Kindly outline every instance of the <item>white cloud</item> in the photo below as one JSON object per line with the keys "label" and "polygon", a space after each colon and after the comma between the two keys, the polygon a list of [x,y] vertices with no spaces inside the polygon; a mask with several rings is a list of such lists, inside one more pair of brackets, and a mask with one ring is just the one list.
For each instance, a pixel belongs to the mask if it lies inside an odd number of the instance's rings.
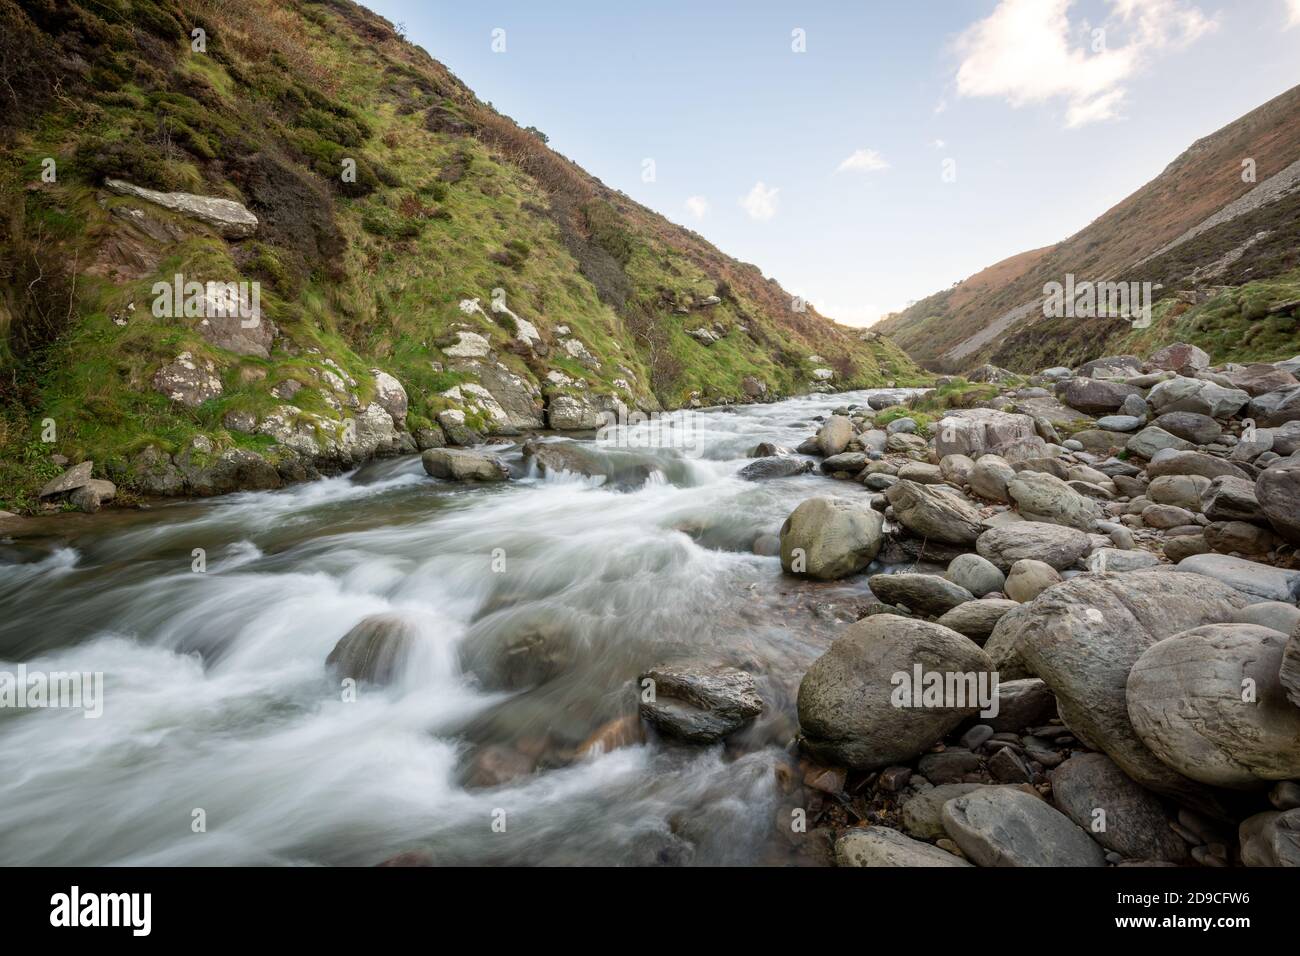
{"label": "white cloud", "polygon": [[1287,10],[1288,18],[1285,29],[1290,29],[1300,25],[1300,0],[1285,0]]}
{"label": "white cloud", "polygon": [[1218,22],[1185,0],[1108,0],[1109,12],[1099,28],[1081,21],[1072,25],[1068,14],[1074,0],[1001,0],[991,15],[968,28],[958,39],[955,46],[962,59],[956,75],[956,89],[962,97],[1004,97],[1012,107],[1061,99],[1066,101],[1066,126],[1074,127],[1115,117],[1126,93],[1125,84],[1161,52],[1185,47],[1216,27]]}
{"label": "white cloud", "polygon": [[747,195],[740,200],[741,205],[752,219],[760,221],[771,219],[777,213],[777,187],[768,188],[762,181],[758,181]]}
{"label": "white cloud", "polygon": [[857,150],[839,164],[837,172],[853,171],[872,172],[888,169],[889,165],[877,150],[864,148]]}
{"label": "white cloud", "polygon": [[710,205],[708,201],[704,196],[690,196],[684,203],[687,212],[698,221],[704,219],[710,210]]}

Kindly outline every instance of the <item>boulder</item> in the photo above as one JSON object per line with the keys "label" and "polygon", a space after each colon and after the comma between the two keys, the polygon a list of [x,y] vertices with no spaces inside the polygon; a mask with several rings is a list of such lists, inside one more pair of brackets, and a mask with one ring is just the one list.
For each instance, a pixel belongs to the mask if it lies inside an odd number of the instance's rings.
{"label": "boulder", "polygon": [[1193,555],[1180,561],[1174,570],[1178,572],[1188,572],[1217,580],[1230,587],[1249,599],[1248,603],[1263,601],[1282,601],[1295,604],[1300,594],[1300,571],[1287,570],[1229,555],[1205,553]]}
{"label": "boulder", "polygon": [[1249,475],[1238,466],[1225,460],[1201,452],[1169,450],[1158,452],[1151,458],[1146,468],[1146,475],[1152,479],[1166,475],[1198,475],[1212,479],[1220,476],[1229,475],[1249,480]]}
{"label": "boulder", "polygon": [[1149,370],[1171,370],[1183,376],[1193,376],[1196,372],[1209,367],[1210,357],[1205,351],[1191,344],[1178,342],[1164,347],[1158,350],[1148,358],[1146,365]]}
{"label": "boulder", "polygon": [[1131,395],[1141,396],[1140,390],[1132,386],[1093,378],[1073,378],[1057,386],[1063,404],[1090,415],[1103,415],[1114,412],[1120,408],[1126,398]]}
{"label": "boulder", "polygon": [[864,501],[816,496],[801,502],[784,522],[780,532],[781,563],[786,572],[823,580],[836,579],[862,570],[876,557],[883,542],[883,517]]}
{"label": "boulder", "polygon": [[1166,637],[1146,650],[1134,665],[1127,681],[1128,712],[1134,728],[1146,747],[1168,766],[1189,778],[1218,787],[1254,790],[1266,781],[1300,778],[1300,709],[1288,700],[1278,675],[1287,638],[1274,630],[1253,624],[1223,623],[1200,626]]}
{"label": "boulder", "polygon": [[1260,509],[1270,525],[1284,538],[1293,543],[1300,544],[1300,463],[1292,463],[1289,458],[1263,470],[1255,482],[1254,491]]}
{"label": "boulder", "polygon": [[1207,544],[1211,550],[1224,554],[1237,554],[1254,557],[1265,557],[1277,546],[1277,538],[1271,531],[1256,524],[1240,521],[1217,521],[1206,526],[1203,535]]}
{"label": "boulder", "polygon": [[1279,679],[1288,698],[1296,707],[1300,708],[1300,635],[1300,624],[1292,631],[1288,642],[1284,650],[1282,662],[1279,673]]}
{"label": "boulder", "polygon": [[[1022,678],[1011,680],[1000,680],[998,688],[998,715],[981,719],[996,732],[1013,732],[1043,725],[1056,716],[1057,710],[1055,697],[1046,683],[1037,678]],[[1014,607],[1014,602],[1007,602]]]}
{"label": "boulder", "polygon": [[71,493],[77,489],[87,485],[92,479],[93,461],[86,460],[68,468],[60,475],[46,483],[38,493],[38,497],[43,499],[52,498]]}
{"label": "boulder", "polygon": [[1011,600],[1022,603],[1030,602],[1043,591],[1062,580],[1061,576],[1055,568],[1044,562],[1031,559],[1022,559],[1013,564],[1007,577],[1005,592]]}
{"label": "boulder", "polygon": [[[1262,602],[1242,608],[1233,618],[1234,623],[1249,623],[1270,628],[1286,635],[1291,635],[1300,622],[1300,608],[1293,604],[1282,602]],[[1287,683],[1285,673],[1287,656],[1284,651],[1283,678],[1284,687]]]}
{"label": "boulder", "polygon": [[1122,573],[1157,566],[1159,561],[1156,555],[1148,551],[1136,550],[1125,550],[1110,548],[1099,548],[1091,553],[1088,558],[1088,569],[1096,573]]}
{"label": "boulder", "polygon": [[832,475],[838,473],[858,474],[872,461],[866,454],[859,452],[842,452],[827,457],[821,462],[820,469],[824,474]]}
{"label": "boulder", "polygon": [[504,481],[509,477],[508,469],[500,460],[490,455],[463,449],[437,448],[424,451],[422,461],[426,473],[435,478],[457,481],[481,481],[485,482]]}
{"label": "boulder", "polygon": [[461,670],[476,677],[481,688],[488,691],[518,691],[532,689],[569,672],[583,649],[581,617],[568,610],[522,603],[483,617],[473,623],[459,644],[458,651]]}
{"label": "boulder", "polygon": [[339,677],[379,684],[390,684],[399,676],[418,638],[418,631],[410,621],[399,614],[381,613],[364,617],[338,641],[326,659],[326,665],[334,670]]}
{"label": "boulder", "polygon": [[987,453],[996,452],[1005,446],[1037,437],[1033,417],[986,408],[949,410],[932,430],[935,435],[935,454],[941,458],[950,454],[960,454],[975,458]]}
{"label": "boulder", "polygon": [[1018,606],[1017,600],[995,599],[983,599],[965,602],[949,610],[939,617],[936,623],[954,630],[981,645],[988,639],[997,623],[1006,613]]}
{"label": "boulder", "polygon": [[939,464],[940,473],[945,480],[959,487],[967,483],[976,463],[970,458],[962,454],[949,454],[943,456]]}
{"label": "boulder", "polygon": [[835,844],[835,857],[837,866],[846,867],[971,867],[970,862],[929,844],[913,839],[895,830],[880,826],[851,828],[838,838]]}
{"label": "boulder", "polygon": [[639,676],[638,687],[645,689],[649,680],[654,691],[648,700],[643,690],[639,713],[665,735],[690,742],[706,744],[719,740],[738,730],[762,711],[763,703],[757,692],[753,676],[736,668],[694,666],[667,666],[650,669]]}
{"label": "boulder", "polygon": [[1254,815],[1242,821],[1238,831],[1242,863],[1249,867],[1300,867],[1300,809],[1293,809],[1285,812],[1268,811]]}
{"label": "boulder", "polygon": [[1062,525],[1088,531],[1094,527],[1099,514],[1097,503],[1073,490],[1066,483],[1055,477],[1043,473],[1026,471],[1020,473],[1008,483],[1008,493],[1017,506],[1021,515],[1028,520]]}
{"label": "boulder", "polygon": [[1207,482],[1200,493],[1200,509],[1211,521],[1244,521],[1266,523],[1267,519],[1256,496],[1255,484],[1247,480],[1233,476],[1220,476]]}
{"label": "boulder", "polygon": [[856,433],[849,418],[839,415],[832,415],[818,431],[817,440],[822,455],[828,457],[840,454],[854,438]]}
{"label": "boulder", "polygon": [[1165,475],[1154,478],[1145,489],[1145,496],[1151,501],[1158,504],[1171,505],[1191,511],[1202,511],[1202,495],[1210,486],[1212,480],[1198,475]]}
{"label": "boulder", "polygon": [[955,584],[967,590],[977,597],[982,597],[991,592],[1002,591],[1005,581],[1005,574],[993,563],[980,555],[967,553],[958,556],[951,561],[945,573],[946,577]]}
{"label": "boulder", "polygon": [[1269,427],[1280,426],[1291,421],[1300,420],[1300,384],[1286,386],[1257,396],[1250,401],[1246,414],[1260,427]]}
{"label": "boulder", "polygon": [[901,820],[904,830],[913,837],[924,840],[944,839],[947,835],[943,827],[941,813],[944,804],[957,797],[996,785],[970,782],[959,782],[938,785],[921,791],[905,799],[901,809]]}
{"label": "boulder", "polygon": [[737,471],[737,477],[747,481],[755,481],[796,476],[812,470],[813,464],[805,459],[782,455],[756,459]]}
{"label": "boulder", "polygon": [[976,543],[978,554],[1003,571],[1009,571],[1012,565],[1023,558],[1045,562],[1059,571],[1073,566],[1092,547],[1088,534],[1078,529],[1036,521],[1023,521],[988,530],[981,534]]}
{"label": "boulder", "polygon": [[1237,413],[1250,400],[1250,396],[1242,390],[1226,388],[1208,380],[1180,376],[1159,383],[1152,388],[1146,399],[1157,415],[1181,411],[1193,412],[1219,419],[1226,419]]}
{"label": "boulder", "polygon": [[974,600],[974,594],[941,576],[919,573],[883,573],[870,576],[867,583],[874,595],[887,604],[904,606],[913,611],[918,611],[927,616],[939,616],[959,605]]}
{"label": "boulder", "polygon": [[603,412],[597,408],[585,397],[562,394],[551,395],[546,408],[546,416],[549,427],[555,430],[570,431],[578,431],[598,429],[605,425],[607,420]]}
{"label": "boulder", "polygon": [[[1105,752],[1134,780],[1146,788],[1215,808],[1214,800],[1197,784],[1166,766],[1147,749],[1130,724],[1126,688],[1129,670],[1146,649],[1163,638],[1206,623],[1227,622],[1247,602],[1239,593],[1213,579],[1164,569],[1150,569],[1119,575],[1081,575],[1047,590],[1034,601],[1006,614],[999,622],[985,647],[1004,679],[1033,675],[1043,679],[1056,695],[1060,715],[1073,732],[1093,748]],[[1017,661],[1026,673],[1017,673]]]}
{"label": "boulder", "polygon": [[1216,441],[1222,433],[1222,427],[1214,418],[1193,412],[1175,411],[1160,415],[1151,424],[1193,444],[1202,445]]}
{"label": "boulder", "polygon": [[241,490],[269,490],[281,487],[282,481],[276,468],[255,452],[241,448],[229,448],[221,451],[214,456],[196,456],[189,450],[178,455],[176,461],[184,477],[187,491],[191,494],[201,496],[214,496]]}
{"label": "boulder", "polygon": [[1154,425],[1149,425],[1128,440],[1125,447],[1130,452],[1148,460],[1154,457],[1156,453],[1167,449],[1178,450],[1187,450],[1193,447],[1191,443]]}
{"label": "boulder", "polygon": [[1104,866],[1104,851],[1075,823],[1040,799],[1011,786],[982,789],[956,797],[943,805],[941,817],[945,830],[966,856],[980,866],[1017,867],[1040,866]]}
{"label": "boulder", "polygon": [[1128,378],[1141,372],[1143,367],[1143,360],[1135,355],[1118,355],[1098,358],[1084,363],[1078,367],[1077,374],[1082,377],[1103,378],[1113,377]]}
{"label": "boulder", "polygon": [[1125,433],[1134,432],[1142,426],[1143,419],[1136,416],[1120,414],[1099,417],[1096,422],[1098,428],[1108,431]]}
{"label": "boulder", "polygon": [[1187,858],[1187,845],[1173,831],[1158,799],[1131,779],[1106,755],[1098,753],[1077,753],[1051,772],[1052,796],[1056,807],[1079,826],[1085,829],[1102,846],[1130,860],[1161,860],[1178,863]]}
{"label": "boulder", "polygon": [[980,707],[975,701],[944,697],[932,706],[914,706],[923,688],[908,688],[917,666],[932,674],[968,674],[987,681],[993,664],[974,642],[950,629],[935,624],[888,614],[875,614],[848,626],[804,675],[798,692],[798,711],[803,747],[816,759],[857,769],[872,770],[911,760],[937,742]]}
{"label": "boulder", "polygon": [[1009,482],[1015,478],[1017,473],[1011,465],[999,456],[993,455],[983,455],[975,463],[968,480],[971,492],[981,498],[1006,503],[1011,501],[1007,487]]}
{"label": "boulder", "polygon": [[944,543],[963,545],[973,544],[982,531],[981,518],[975,506],[947,490],[901,479],[884,492],[897,520],[916,536]]}
{"label": "boulder", "polygon": [[1235,389],[1240,389],[1253,395],[1259,395],[1287,388],[1292,385],[1300,385],[1295,376],[1281,368],[1267,363],[1256,363],[1247,365],[1227,364],[1219,374]]}

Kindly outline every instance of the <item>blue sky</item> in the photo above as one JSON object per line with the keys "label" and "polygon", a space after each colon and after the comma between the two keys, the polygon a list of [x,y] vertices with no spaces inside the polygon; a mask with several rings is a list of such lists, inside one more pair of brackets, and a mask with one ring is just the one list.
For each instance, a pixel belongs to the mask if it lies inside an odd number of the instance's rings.
{"label": "blue sky", "polygon": [[[863,325],[1010,255],[1066,238],[1161,171],[1187,145],[1300,82],[1300,0],[1242,0],[1214,5],[1193,0],[902,0],[893,3],[739,0],[632,2],[366,0],[497,109],[548,134],[551,145],[606,182],[763,270],[838,320]],[[493,52],[494,30],[504,30],[504,52]],[[805,52],[795,52],[795,30],[803,30]],[[645,181],[646,160],[653,160],[653,181]]]}

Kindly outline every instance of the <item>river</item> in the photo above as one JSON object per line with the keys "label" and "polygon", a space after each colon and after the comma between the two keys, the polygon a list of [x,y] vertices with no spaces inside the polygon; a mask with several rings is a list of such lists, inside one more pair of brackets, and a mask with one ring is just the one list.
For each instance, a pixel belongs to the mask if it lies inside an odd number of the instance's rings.
{"label": "river", "polygon": [[[808,861],[787,830],[797,687],[804,670],[868,596],[864,576],[824,585],[785,577],[776,558],[752,553],[755,536],[776,531],[798,501],[817,493],[868,494],[860,485],[813,474],[752,483],[734,477],[753,445],[765,440],[792,447],[815,430],[814,418],[871,393],[855,392],[688,413],[690,447],[630,448],[627,431],[602,440],[609,453],[650,466],[650,480],[630,490],[568,475],[470,487],[429,479],[416,455],[373,463],[353,473],[280,490],[33,521],[22,538],[0,546],[0,671],[103,673],[103,716],[91,719],[78,709],[0,709],[0,864],[170,865],[372,865],[401,854],[422,862],[466,864],[779,864]],[[600,728],[636,713],[638,673],[652,664],[695,661],[733,665],[756,675],[765,713],[726,743],[703,748],[654,739],[608,750],[581,747]],[[324,663],[333,646],[361,617],[398,613],[419,633],[418,649],[389,687],[361,685],[352,699]],[[485,686],[475,647],[520,627],[560,636],[562,671],[536,687],[506,690]],[[491,449],[518,467],[518,444]]]}

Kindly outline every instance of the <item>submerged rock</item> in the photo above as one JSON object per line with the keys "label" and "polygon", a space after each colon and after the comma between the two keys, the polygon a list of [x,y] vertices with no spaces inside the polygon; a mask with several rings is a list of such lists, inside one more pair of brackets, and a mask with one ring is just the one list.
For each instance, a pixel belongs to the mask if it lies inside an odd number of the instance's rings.
{"label": "submerged rock", "polygon": [[643,689],[647,680],[652,682],[654,699],[640,703],[640,714],[665,735],[695,743],[712,743],[735,732],[760,713],[764,707],[751,674],[733,668],[687,665],[654,668],[639,675],[638,686]]}
{"label": "submerged rock", "polygon": [[493,456],[463,449],[439,448],[425,451],[422,456],[422,462],[426,472],[432,477],[457,481],[481,481],[486,482],[505,481],[509,476],[508,469],[501,461]]}

